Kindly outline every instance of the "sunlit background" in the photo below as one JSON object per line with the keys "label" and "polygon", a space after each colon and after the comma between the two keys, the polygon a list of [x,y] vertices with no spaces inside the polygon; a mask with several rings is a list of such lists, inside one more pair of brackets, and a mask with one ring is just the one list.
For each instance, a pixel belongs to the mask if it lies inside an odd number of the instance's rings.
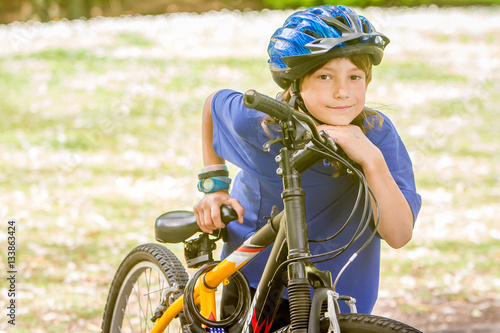
{"label": "sunlit background", "polygon": [[[17,326],[9,326],[2,311],[0,332],[99,332],[108,290],[118,264],[134,246],[154,241],[153,220],[166,210],[189,209],[202,197],[196,190],[197,173],[202,167],[200,133],[202,104],[211,91],[227,87],[242,91],[252,88],[273,96],[280,90],[272,81],[266,65],[266,49],[270,35],[297,6],[316,4],[312,1],[167,1],[36,1],[0,2],[0,78],[0,238],[5,244],[8,219],[17,218]],[[414,1],[342,1],[353,6],[391,39],[382,65],[376,68],[367,101],[393,119],[413,158],[418,188],[424,203],[411,244],[398,251],[384,247],[380,297],[375,313],[409,323],[426,332],[496,324],[500,321],[500,200],[500,26],[498,0],[484,0],[481,6],[452,7],[465,1],[442,0],[439,6]],[[8,301],[6,284],[1,283],[0,308],[5,309]],[[182,257],[181,246],[168,246]],[[0,267],[8,261],[3,247]]]}

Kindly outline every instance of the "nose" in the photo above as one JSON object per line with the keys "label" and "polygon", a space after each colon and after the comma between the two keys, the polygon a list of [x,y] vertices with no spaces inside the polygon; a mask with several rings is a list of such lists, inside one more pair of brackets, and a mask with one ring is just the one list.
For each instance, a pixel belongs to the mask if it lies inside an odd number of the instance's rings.
{"label": "nose", "polygon": [[334,89],[334,97],[337,99],[344,99],[349,97],[349,93],[348,82],[345,80],[340,80],[338,81],[337,81],[335,86]]}

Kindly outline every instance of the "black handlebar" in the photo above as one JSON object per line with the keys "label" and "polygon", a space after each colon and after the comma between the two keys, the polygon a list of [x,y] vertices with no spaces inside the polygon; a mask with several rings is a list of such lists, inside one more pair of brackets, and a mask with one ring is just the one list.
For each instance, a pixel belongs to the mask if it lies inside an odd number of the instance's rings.
{"label": "black handlebar", "polygon": [[265,113],[278,120],[282,120],[282,121],[290,119],[292,116],[299,120],[308,124],[312,135],[315,139],[324,144],[328,142],[319,133],[313,120],[308,116],[296,110],[284,102],[275,99],[251,89],[246,92],[243,96],[243,102],[245,106]]}
{"label": "black handlebar", "polygon": [[267,114],[276,119],[281,120],[285,120],[295,113],[294,109],[288,105],[284,103],[269,97],[254,90],[248,90],[243,97],[243,102],[246,107],[258,110]]}
{"label": "black handlebar", "polygon": [[222,222],[226,225],[235,220],[238,218],[238,214],[237,213],[231,206],[227,205],[222,205],[220,209],[221,213],[221,218]]}

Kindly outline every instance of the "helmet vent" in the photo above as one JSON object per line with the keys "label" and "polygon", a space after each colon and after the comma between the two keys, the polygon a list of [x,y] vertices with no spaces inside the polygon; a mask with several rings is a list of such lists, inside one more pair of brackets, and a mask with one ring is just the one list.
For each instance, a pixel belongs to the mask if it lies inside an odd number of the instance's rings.
{"label": "helmet vent", "polygon": [[322,21],[323,21],[330,26],[334,28],[338,31],[342,33],[345,32],[352,32],[353,30],[349,25],[347,20],[345,17],[341,16],[336,16],[338,17],[321,17]]}
{"label": "helmet vent", "polygon": [[336,16],[335,18],[342,23],[347,26],[350,26],[347,20],[344,16]]}
{"label": "helmet vent", "polygon": [[323,38],[322,37],[322,36],[312,31],[308,30],[304,30],[303,33],[304,33],[317,39]]}
{"label": "helmet vent", "polygon": [[363,20],[362,23],[362,31],[365,33],[370,33],[372,29],[371,28],[371,27],[367,22]]}

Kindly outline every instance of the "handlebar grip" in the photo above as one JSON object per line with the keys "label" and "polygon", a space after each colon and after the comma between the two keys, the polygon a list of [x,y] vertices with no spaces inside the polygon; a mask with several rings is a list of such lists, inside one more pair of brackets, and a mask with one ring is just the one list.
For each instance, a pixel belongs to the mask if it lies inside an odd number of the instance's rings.
{"label": "handlebar grip", "polygon": [[237,213],[231,206],[227,205],[222,205],[220,209],[221,211],[221,218],[222,222],[226,225],[235,220],[238,218],[238,214]]}
{"label": "handlebar grip", "polygon": [[258,92],[252,89],[246,92],[243,97],[243,102],[246,107],[254,109],[270,115],[270,116],[279,120],[285,120],[289,118],[295,111],[293,108],[283,102],[276,100]]}

